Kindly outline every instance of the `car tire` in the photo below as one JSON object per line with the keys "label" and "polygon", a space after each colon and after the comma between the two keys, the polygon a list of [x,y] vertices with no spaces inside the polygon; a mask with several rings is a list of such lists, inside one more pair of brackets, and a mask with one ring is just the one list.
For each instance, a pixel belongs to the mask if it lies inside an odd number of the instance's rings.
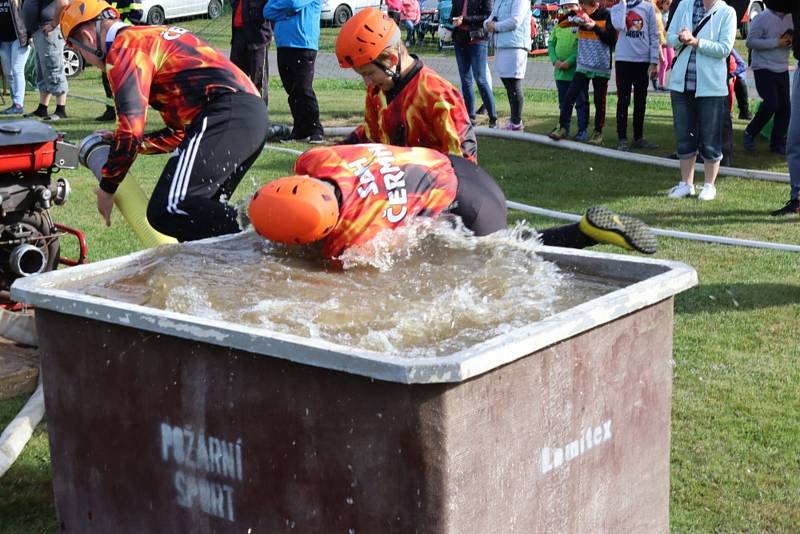
{"label": "car tire", "polygon": [[208,7],[208,17],[211,19],[216,19],[221,15],[223,10],[223,6],[221,0],[210,0]]}
{"label": "car tire", "polygon": [[79,52],[70,46],[65,46],[63,53],[64,65],[64,73],[67,79],[71,79],[81,73],[85,66],[83,58]]}
{"label": "car tire", "polygon": [[748,15],[748,21],[742,24],[740,28],[740,33],[742,38],[746,39],[749,32],[750,24],[754,18],[762,13],[764,8],[763,4],[760,2],[752,2],[748,7],[749,12]]}
{"label": "car tire", "polygon": [[333,24],[336,26],[342,26],[348,20],[352,17],[352,11],[349,6],[342,4],[337,7],[334,12],[333,19]]}
{"label": "car tire", "polygon": [[165,14],[163,9],[158,6],[153,6],[148,12],[146,19],[147,25],[163,25],[165,22]]}

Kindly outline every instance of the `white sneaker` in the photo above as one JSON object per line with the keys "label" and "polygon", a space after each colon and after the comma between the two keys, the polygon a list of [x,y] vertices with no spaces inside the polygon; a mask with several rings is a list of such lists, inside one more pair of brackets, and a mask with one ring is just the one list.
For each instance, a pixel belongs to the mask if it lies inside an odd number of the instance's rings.
{"label": "white sneaker", "polygon": [[683,198],[695,194],[695,189],[694,184],[689,184],[686,182],[681,181],[674,187],[669,191],[668,196],[670,198]]}
{"label": "white sneaker", "polygon": [[697,198],[702,201],[710,201],[715,199],[716,195],[716,189],[714,185],[709,183],[705,183],[702,188]]}

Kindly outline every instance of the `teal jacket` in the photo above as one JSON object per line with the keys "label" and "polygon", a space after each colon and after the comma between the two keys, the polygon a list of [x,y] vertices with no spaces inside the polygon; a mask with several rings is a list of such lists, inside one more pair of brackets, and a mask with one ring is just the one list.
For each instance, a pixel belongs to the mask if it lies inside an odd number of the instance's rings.
{"label": "teal jacket", "polygon": [[563,27],[556,24],[552,30],[548,44],[548,53],[551,63],[555,63],[557,60],[566,61],[570,64],[570,68],[565,70],[554,68],[554,78],[558,81],[571,81],[574,77],[576,67],[578,44],[577,31],[577,27],[573,26]]}
{"label": "teal jacket", "polygon": [[[706,15],[711,14],[711,18],[699,32],[699,42],[696,53],[696,97],[728,96],[728,57],[731,53],[734,44],[737,28],[736,11],[722,0],[718,0]],[[670,91],[685,92],[685,78],[691,50],[680,51],[683,46],[678,39],[678,33],[684,28],[693,31],[692,18],[694,2],[690,0],[683,0],[676,10],[670,23],[667,36],[667,44],[676,50],[677,59],[673,67],[669,85]]]}

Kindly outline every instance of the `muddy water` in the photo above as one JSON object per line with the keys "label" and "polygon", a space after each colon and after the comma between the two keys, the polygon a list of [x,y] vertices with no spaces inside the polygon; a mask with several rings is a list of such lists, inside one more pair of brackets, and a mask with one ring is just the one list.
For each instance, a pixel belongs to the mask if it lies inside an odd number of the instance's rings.
{"label": "muddy water", "polygon": [[268,329],[401,356],[419,357],[445,355],[527,324],[615,289],[614,282],[588,279],[565,273],[536,254],[538,242],[519,239],[520,227],[483,238],[472,238],[446,224],[426,221],[402,231],[386,232],[363,249],[346,252],[343,270],[325,270],[319,259],[319,250],[307,247],[283,247],[265,241],[251,232],[212,244],[194,244],[166,247],[131,266],[93,279],[89,285],[82,284],[81,290],[89,294],[146,306]]}

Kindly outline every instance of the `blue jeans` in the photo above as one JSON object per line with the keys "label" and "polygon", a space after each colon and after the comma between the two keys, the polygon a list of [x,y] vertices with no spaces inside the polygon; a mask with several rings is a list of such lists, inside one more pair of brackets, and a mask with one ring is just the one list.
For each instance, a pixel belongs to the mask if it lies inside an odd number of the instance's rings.
{"label": "blue jeans", "polygon": [[791,106],[792,110],[789,127],[787,141],[787,159],[789,170],[791,185],[791,190],[790,197],[793,199],[800,198],[800,61],[798,67],[794,74],[791,96]]}
{"label": "blue jeans", "polygon": [[13,104],[17,105],[21,107],[24,105],[25,88],[25,67],[31,48],[30,46],[20,46],[19,41],[15,39],[16,40],[0,42],[0,62],[9,82]]}
{"label": "blue jeans", "polygon": [[490,82],[487,78],[488,52],[488,41],[481,41],[477,43],[463,45],[455,44],[454,48],[461,82],[461,90],[470,119],[475,119],[475,101],[473,89],[473,79],[477,85],[480,95],[488,114],[491,119],[496,119],[496,106]]}
{"label": "blue jeans", "polygon": [[725,115],[728,111],[728,100],[726,96],[704,97],[696,97],[694,92],[679,92],[671,91],[674,130],[677,143],[677,154],[679,159],[684,160],[696,157],[699,147],[704,160],[708,162],[721,161],[722,155],[723,137],[722,133]]}
{"label": "blue jeans", "polygon": [[[578,92],[574,106],[577,114],[578,132],[585,131],[588,127],[589,113],[588,86]],[[558,92],[559,110],[566,100],[567,93],[571,84],[571,80],[556,80],[556,84]],[[569,132],[571,120],[571,115],[566,121],[565,129]]]}
{"label": "blue jeans", "polygon": [[414,44],[414,33],[415,25],[413,21],[407,19],[402,21],[401,22],[401,27],[406,29],[407,34],[406,41],[410,44]]}

